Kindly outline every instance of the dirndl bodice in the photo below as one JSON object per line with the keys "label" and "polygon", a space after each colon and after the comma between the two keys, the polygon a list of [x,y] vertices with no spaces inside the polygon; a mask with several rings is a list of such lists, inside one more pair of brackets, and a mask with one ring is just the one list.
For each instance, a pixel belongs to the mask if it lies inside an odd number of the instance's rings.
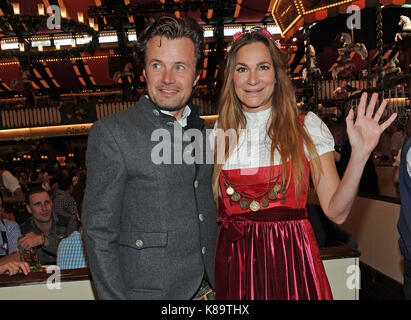
{"label": "dirndl bodice", "polygon": [[[222,195],[219,199],[218,212],[218,220],[220,224],[215,260],[216,299],[244,300],[266,300],[279,299],[284,300],[317,299],[332,299],[332,294],[319,252],[318,246],[310,223],[307,218],[306,203],[308,188],[308,174],[302,191],[297,200],[294,193],[294,185],[292,177],[285,193],[285,202],[281,200],[280,192],[276,200],[269,200],[268,206],[260,206],[259,210],[254,212],[250,209],[242,209],[239,201],[232,201],[230,196],[226,193],[227,181],[234,186],[235,191],[251,196],[256,196],[265,193],[269,185],[269,181],[274,182],[268,177],[278,177],[277,183],[281,185],[281,164],[273,167],[265,167],[246,169],[222,170],[219,179]],[[309,174],[309,165],[308,160],[305,165]],[[260,204],[262,197],[254,199]]]}

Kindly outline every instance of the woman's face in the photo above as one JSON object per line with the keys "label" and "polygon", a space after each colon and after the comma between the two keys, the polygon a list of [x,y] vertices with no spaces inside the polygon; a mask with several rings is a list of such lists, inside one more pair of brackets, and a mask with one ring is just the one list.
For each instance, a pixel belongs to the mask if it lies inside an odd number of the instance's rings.
{"label": "woman's face", "polygon": [[242,105],[243,111],[250,112],[257,112],[271,107],[272,103],[272,97],[276,80],[276,77],[273,62],[269,51],[265,44],[260,42],[256,42],[244,46],[239,49],[236,56],[234,75],[234,86],[236,94]]}

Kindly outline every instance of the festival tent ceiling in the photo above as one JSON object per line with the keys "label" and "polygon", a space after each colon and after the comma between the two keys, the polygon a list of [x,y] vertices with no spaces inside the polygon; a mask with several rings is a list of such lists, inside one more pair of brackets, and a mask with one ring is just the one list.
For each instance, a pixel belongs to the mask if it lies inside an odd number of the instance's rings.
{"label": "festival tent ceiling", "polygon": [[[16,9],[19,16],[38,16],[41,9],[47,16],[47,8],[58,7],[63,18],[81,22],[92,27],[98,32],[115,32],[118,27],[118,19],[115,18],[116,10],[128,10],[132,13],[121,20],[122,27],[135,35],[143,27],[146,16],[160,14],[159,8],[167,8],[168,12],[173,13],[177,16],[189,16],[194,18],[203,25],[213,25],[219,17],[223,17],[223,23],[273,23],[271,12],[274,1],[260,0],[224,1],[211,1],[127,0],[7,0],[0,2],[0,19],[6,15],[16,15]],[[99,88],[104,89],[111,86],[121,84],[122,80],[116,72],[121,72],[121,56],[118,51],[116,43],[101,43],[97,51],[92,55],[86,52],[81,53],[81,58],[73,59],[44,59],[40,62],[33,63],[30,73],[32,84],[34,90],[47,90],[51,89],[59,91],[64,89],[79,90],[83,88]],[[3,57],[0,61],[0,94],[23,90],[23,85],[27,76],[23,74],[19,59],[15,57]],[[206,49],[211,53],[205,63],[202,78],[214,78],[216,66],[216,59],[212,56],[216,46],[209,40]],[[102,18],[90,17],[89,13],[92,6],[95,10],[106,8],[106,16]],[[35,33],[51,36],[57,31],[43,26]],[[137,87],[141,86],[144,79],[139,76],[134,78],[128,77],[128,81]],[[56,50],[44,46],[43,50]],[[32,52],[38,49],[33,47]],[[114,12],[110,16],[110,10]],[[0,25],[0,37],[2,31]],[[3,32],[3,36],[9,36]],[[53,14],[50,10],[49,15]],[[134,69],[135,73],[139,71]]]}
{"label": "festival tent ceiling", "polygon": [[[235,1],[219,0],[197,1],[189,0],[36,0],[0,0],[0,18],[13,15],[37,17],[41,8],[47,16],[47,8],[54,6],[59,7],[63,18],[82,23],[92,28],[101,35],[105,32],[112,35],[119,27],[119,20],[129,36],[135,35],[143,27],[147,17],[160,13],[159,8],[164,8],[178,16],[191,16],[205,26],[214,26],[222,21],[225,24],[276,24],[281,27],[282,39],[293,45],[291,38],[296,36],[301,38],[301,28],[304,23],[329,23],[327,36],[338,32],[338,27],[327,19],[345,13],[348,4],[357,4],[361,9],[374,7],[378,4],[378,0],[361,0],[357,1],[345,0],[345,5],[335,0],[239,0]],[[135,87],[142,87],[144,80],[134,64],[129,76],[121,78],[118,76],[126,74],[117,43],[101,43],[93,54],[81,52],[78,57],[69,59],[49,58],[33,62],[30,71],[30,79],[33,89],[39,91],[53,90],[57,92],[64,92],[68,90],[79,92],[84,89],[101,90],[119,87],[123,78]],[[5,57],[0,55],[0,97],[10,96],[10,93],[22,91],[28,77],[22,72],[21,61],[15,57]],[[329,37],[312,33],[313,43],[318,42],[316,48],[322,70],[327,71],[335,63],[337,49],[335,41]],[[212,82],[216,77],[218,66],[218,58],[216,54],[216,43],[214,38],[207,39],[206,56],[200,85]],[[290,62],[293,75],[300,75],[304,62],[302,41],[295,46],[299,49],[292,52]],[[42,34],[50,39],[59,31],[42,26],[36,31],[37,35]],[[411,0],[379,0],[384,5],[397,5],[411,3]],[[106,10],[104,17],[96,17],[95,13],[102,9]],[[114,15],[127,12],[122,10],[129,10],[130,14],[126,14],[121,20]],[[352,57],[358,66],[364,63],[356,57]],[[355,39],[361,39],[360,32],[356,32]],[[328,43],[323,43],[319,38],[328,39]],[[57,50],[52,46],[43,50]],[[31,48],[33,52],[41,48]],[[3,33],[3,37],[11,36]],[[134,46],[131,41],[128,46]],[[0,24],[0,37],[2,29]]]}

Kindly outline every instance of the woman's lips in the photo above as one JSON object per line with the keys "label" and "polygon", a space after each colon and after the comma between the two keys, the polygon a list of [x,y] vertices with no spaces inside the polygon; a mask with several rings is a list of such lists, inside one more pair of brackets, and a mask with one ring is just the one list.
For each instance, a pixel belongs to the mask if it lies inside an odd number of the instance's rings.
{"label": "woman's lips", "polygon": [[256,95],[262,92],[265,89],[253,89],[251,90],[244,90],[246,94],[251,95]]}

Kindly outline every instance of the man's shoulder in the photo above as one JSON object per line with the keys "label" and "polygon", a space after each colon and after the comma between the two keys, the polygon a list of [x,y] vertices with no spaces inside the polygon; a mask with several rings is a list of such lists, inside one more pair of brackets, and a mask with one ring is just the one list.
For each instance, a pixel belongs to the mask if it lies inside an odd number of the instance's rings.
{"label": "man's shoulder", "polygon": [[117,128],[122,131],[130,125],[134,127],[140,123],[145,123],[146,121],[144,116],[145,112],[144,113],[145,106],[150,102],[143,96],[137,103],[132,106],[128,108],[115,113],[97,121],[93,125],[93,127],[97,127],[108,128],[112,130]]}
{"label": "man's shoulder", "polygon": [[[62,214],[60,214],[56,216],[56,221],[57,225],[61,226],[65,226],[70,225],[73,221],[77,220],[77,217],[74,215]],[[53,214],[53,218],[54,220],[54,216]]]}
{"label": "man's shoulder", "polygon": [[136,110],[136,105],[133,106],[115,113],[111,115],[105,117],[95,122],[95,125],[111,126],[121,124],[125,121],[128,121],[134,114]]}
{"label": "man's shoulder", "polygon": [[11,230],[20,229],[19,225],[14,221],[13,221],[6,219],[1,219],[2,224],[3,224],[6,229],[6,232],[9,232]]}
{"label": "man's shoulder", "polygon": [[33,231],[32,221],[32,217],[30,217],[24,222],[20,225],[21,233],[24,235],[29,232]]}
{"label": "man's shoulder", "polygon": [[82,241],[81,234],[79,231],[74,231],[65,238],[61,241],[65,240],[65,242],[74,243],[80,242]]}

